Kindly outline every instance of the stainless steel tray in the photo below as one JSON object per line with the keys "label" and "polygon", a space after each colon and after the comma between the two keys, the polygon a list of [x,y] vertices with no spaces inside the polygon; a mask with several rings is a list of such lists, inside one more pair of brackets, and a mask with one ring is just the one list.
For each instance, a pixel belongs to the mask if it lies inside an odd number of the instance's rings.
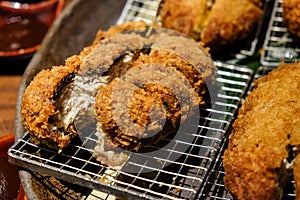
{"label": "stainless steel tray", "polygon": [[300,50],[299,45],[296,44],[292,38],[285,25],[282,15],[282,9],[280,6],[283,0],[275,0],[273,8],[266,35],[263,45],[262,50],[261,63],[266,66],[278,66],[281,61],[290,62],[294,62],[300,60]]}

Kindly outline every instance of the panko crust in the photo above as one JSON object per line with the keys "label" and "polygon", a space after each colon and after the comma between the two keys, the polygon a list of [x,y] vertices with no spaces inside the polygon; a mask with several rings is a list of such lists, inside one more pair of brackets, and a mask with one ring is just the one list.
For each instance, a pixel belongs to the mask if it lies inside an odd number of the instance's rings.
{"label": "panko crust", "polygon": [[[130,99],[128,106],[116,108],[112,107],[113,101],[120,105],[128,98],[128,90],[127,86],[119,83],[120,79],[114,79],[110,85],[101,89],[96,99],[96,108],[97,118],[100,123],[103,130],[112,141],[114,148],[120,147],[129,151],[138,151],[142,146],[153,145],[160,141],[160,138],[163,138],[170,133],[173,133],[179,123],[181,114],[178,102],[172,93],[166,88],[152,84],[146,85],[142,88],[137,88],[129,99]],[[161,131],[163,128],[160,123],[151,123],[149,114],[155,105],[163,106],[163,104],[168,104],[168,109],[166,113],[167,116],[168,130]],[[115,117],[119,117],[123,119],[126,112],[129,112],[129,118],[140,126],[131,126],[127,120],[122,120],[123,127],[115,121]],[[115,84],[119,86],[119,93],[114,95],[114,98],[112,96]],[[159,121],[164,118],[164,114],[155,116],[155,121]],[[160,130],[161,134],[149,136],[149,133],[153,132],[158,133]],[[117,98],[117,100],[113,99]]]}
{"label": "panko crust", "polygon": [[[148,145],[155,144],[170,135],[176,132],[181,121],[185,119],[187,115],[198,109],[200,104],[205,104],[202,96],[208,93],[206,86],[207,81],[214,82],[214,73],[216,69],[210,56],[204,48],[191,39],[187,40],[182,35],[166,34],[168,38],[145,36],[147,23],[143,22],[129,22],[111,28],[107,31],[99,31],[93,43],[77,55],[72,56],[66,60],[65,65],[55,67],[39,72],[26,89],[23,95],[21,112],[24,125],[35,143],[42,143],[52,148],[58,148],[59,152],[70,143],[72,138],[78,134],[76,128],[80,132],[80,125],[76,127],[74,121],[82,117],[90,117],[89,113],[98,119],[97,132],[98,139],[94,154],[102,163],[114,165],[122,162],[128,157],[122,153],[111,155],[113,148],[122,147],[128,150],[139,150],[140,145]],[[125,133],[116,131],[118,123],[114,121],[111,105],[112,99],[111,94],[114,85],[119,83],[124,76],[134,87],[136,83],[143,83],[152,75],[154,82],[163,80],[163,83],[169,83],[168,87],[154,84],[145,84],[142,88],[138,87],[130,101],[130,117],[148,131],[145,138],[143,129],[139,132],[132,129]],[[120,105],[127,94],[127,85],[122,82],[118,87],[120,92],[118,100]],[[160,107],[168,108],[165,126],[156,122],[164,121],[165,117]],[[149,111],[160,114],[154,116],[154,120],[149,123]],[[117,33],[133,29],[137,30],[118,35]],[[148,65],[153,70],[145,70],[143,64]],[[187,106],[179,105],[180,98]],[[161,131],[161,133],[150,137],[152,133]],[[135,72],[143,75],[139,76],[137,82]],[[158,36],[162,29],[155,32]],[[68,127],[73,127],[70,134]],[[153,76],[154,71],[159,78]],[[170,78],[166,73],[174,75]],[[96,106],[89,109],[92,104]],[[192,43],[196,46],[193,50]],[[192,95],[186,95],[189,91]],[[94,98],[89,99],[90,95]]]}
{"label": "panko crust", "polygon": [[105,30],[99,30],[97,33],[93,42],[90,46],[84,48],[78,55],[74,55],[66,59],[66,64],[64,65],[70,66],[77,67],[81,66],[86,57],[93,51],[95,47],[99,45],[102,40],[109,38],[118,33],[134,29],[140,29],[140,30],[144,29],[148,26],[146,22],[142,21],[136,21],[134,22],[125,22],[117,26],[111,26],[108,30],[104,31]]}
{"label": "panko crust", "polygon": [[[114,145],[132,151],[136,151],[149,144],[154,145],[175,131],[181,120],[185,120],[186,116],[191,113],[198,106],[205,103],[202,97],[206,92],[204,87],[205,83],[201,74],[193,76],[189,76],[193,71],[193,66],[176,54],[163,50],[155,50],[149,54],[141,54],[133,64],[132,70],[123,77],[114,79],[108,86],[100,88],[96,98],[96,108],[97,118],[100,123],[103,130],[113,141]],[[149,118],[149,114],[151,109],[155,108],[155,105],[166,106],[165,114],[161,115],[154,111],[158,115],[155,115],[155,120]],[[126,118],[122,121],[125,125],[121,128],[115,119],[122,119],[128,111],[132,122],[138,123],[140,127],[132,127]],[[156,76],[163,76],[162,82],[172,88],[175,91],[171,91],[168,87],[156,83]],[[158,134],[151,137],[145,137],[148,132],[154,132]],[[166,116],[166,126],[162,127],[160,123]],[[187,93],[194,94],[197,98],[192,98],[188,97]],[[164,67],[172,76],[165,76]],[[153,79],[153,83],[149,83],[144,85],[139,85],[146,82]],[[184,100],[180,106],[177,98]],[[128,105],[122,105],[122,102],[127,102],[130,98]],[[113,104],[118,106],[118,108],[112,107]],[[134,90],[132,94],[130,92],[132,87]],[[182,92],[182,88],[189,88]],[[189,83],[192,87],[186,87]],[[187,76],[188,80],[183,82]],[[152,70],[148,69],[151,65]],[[181,94],[182,97],[176,96]],[[154,78],[152,75],[155,73]]]}
{"label": "panko crust", "polygon": [[[206,77],[202,77],[207,74],[201,74],[197,68],[195,67],[190,63],[181,57],[176,54],[172,53],[168,51],[160,50],[155,50],[150,53],[150,55],[140,55],[140,56],[138,60],[134,62],[134,66],[140,66],[148,63],[155,64],[164,64],[168,67],[178,68],[177,69],[183,76],[187,78],[188,82],[189,82],[196,93],[199,94],[198,99],[197,105],[199,104],[204,106],[205,102],[202,95],[203,95],[207,92],[207,88],[205,88],[205,82],[204,78],[208,78]],[[214,68],[211,68],[207,70],[210,76],[212,76]]]}
{"label": "panko crust", "polygon": [[169,28],[178,31],[182,33],[193,37],[194,39],[199,40],[200,38],[199,32],[203,29],[206,19],[208,10],[206,0],[187,0],[183,1],[171,0],[166,0],[164,3],[163,8],[161,13],[162,23],[165,28]]}
{"label": "panko crust", "polygon": [[224,162],[223,164],[225,171],[224,183],[228,190],[239,199],[277,199],[281,197],[283,188],[291,169],[286,166],[287,159],[291,159],[289,145],[296,146],[300,145],[299,140],[292,139],[299,135],[300,107],[300,63],[290,64],[281,63],[279,67],[264,77],[259,79],[255,83],[255,88],[246,99],[239,111],[238,117],[233,126],[233,130],[230,135],[228,148],[224,154]]}
{"label": "panko crust", "polygon": [[290,33],[294,36],[299,40],[300,36],[300,1],[298,0],[284,0],[281,6],[283,10],[283,11],[282,15],[286,25]]}
{"label": "panko crust", "polygon": [[66,59],[65,65],[57,66],[52,66],[51,69],[43,70],[38,73],[26,88],[22,97],[21,108],[21,116],[25,129],[30,133],[32,141],[37,144],[42,143],[52,148],[58,148],[59,152],[70,143],[71,139],[76,135],[76,130],[72,130],[71,134],[66,133],[53,129],[52,119],[59,111],[55,104],[55,97],[58,90],[70,76],[73,76],[79,72],[84,62],[92,51],[104,40],[120,32],[132,29],[142,29],[146,27],[146,23],[142,21],[138,22],[127,22],[121,25],[112,27],[106,31],[99,30],[93,42],[90,46],[84,48],[78,55],[74,55]]}
{"label": "panko crust", "polygon": [[190,0],[186,1],[166,0],[160,15],[162,20],[163,27],[174,29],[187,35],[198,41],[203,42],[204,46],[210,48],[212,53],[215,53],[222,48],[236,44],[240,41],[243,41],[248,39],[256,28],[262,16],[263,12],[261,8],[262,4],[261,0],[216,0],[215,2],[208,0]]}
{"label": "panko crust", "polygon": [[262,0],[248,0],[251,2],[255,5],[259,7],[262,7],[263,5],[263,4]]}
{"label": "panko crust", "polygon": [[[201,33],[201,40],[205,46],[210,47],[212,52],[214,52],[224,47],[231,46],[238,43],[237,42],[245,40],[254,32],[261,18],[263,13],[260,7],[257,6],[247,0],[217,0],[211,10],[210,16],[204,29]],[[234,11],[232,10],[234,7]]]}
{"label": "panko crust", "polygon": [[[148,36],[135,37],[135,44],[141,43],[144,48],[139,50],[132,51],[126,56],[121,58],[126,58],[122,65],[130,65],[125,73],[116,73],[112,70],[107,75],[107,85],[99,88],[96,98],[95,108],[98,121],[98,127],[100,132],[104,131],[107,136],[112,140],[115,148],[120,147],[127,150],[138,151],[143,147],[152,144],[153,145],[175,132],[180,121],[185,119],[192,114],[194,110],[205,103],[204,96],[208,95],[207,82],[211,84],[214,82],[214,75],[216,68],[212,61],[210,56],[204,48],[193,40],[173,31],[167,31],[164,29],[158,29]],[[121,34],[116,37],[112,37],[109,41],[115,44],[124,45],[127,41],[128,34]],[[151,109],[157,109],[154,116],[155,120],[150,120],[149,113]],[[156,104],[166,108],[166,113],[162,114],[156,106]],[[166,127],[159,124],[166,119]],[[144,137],[149,135],[156,132],[156,135],[149,137]],[[178,103],[181,99],[180,110],[178,107]],[[155,83],[149,85],[149,81]],[[118,67],[119,60],[115,65]],[[134,96],[129,100],[131,95]]]}
{"label": "panko crust", "polygon": [[77,69],[72,67],[66,66],[56,66],[51,69],[43,70],[37,74],[29,85],[26,89],[22,97],[21,106],[21,116],[25,127],[34,138],[37,143],[41,140],[49,141],[50,146],[58,146],[60,149],[69,144],[70,140],[70,135],[64,135],[61,133],[56,133],[52,131],[52,127],[50,123],[51,117],[53,117],[58,111],[55,105],[54,98],[58,89],[60,85],[67,77],[71,76],[76,73]]}

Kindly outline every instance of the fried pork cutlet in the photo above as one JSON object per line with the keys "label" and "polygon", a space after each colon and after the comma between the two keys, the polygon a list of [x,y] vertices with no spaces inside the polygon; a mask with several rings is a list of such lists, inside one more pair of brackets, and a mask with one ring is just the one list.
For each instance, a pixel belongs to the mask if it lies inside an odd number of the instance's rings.
{"label": "fried pork cutlet", "polygon": [[185,34],[193,37],[194,39],[199,40],[200,38],[200,33],[203,29],[206,23],[209,11],[209,8],[206,0],[188,0],[184,1],[172,0],[166,0],[163,5],[162,11],[160,14],[162,21],[162,26],[168,28],[173,29]]}
{"label": "fried pork cutlet", "polygon": [[[125,23],[116,27],[112,27],[107,31],[99,30],[95,39],[92,45],[85,48],[79,55],[75,55],[67,59],[65,66],[55,66],[50,69],[43,70],[36,75],[26,89],[22,97],[21,108],[21,116],[25,129],[30,133],[32,140],[36,143],[42,143],[54,148],[58,148],[60,152],[63,147],[67,146],[72,138],[77,135],[77,131],[73,123],[77,114],[84,106],[88,106],[85,101],[85,97],[93,95],[93,92],[87,90],[95,89],[97,85],[92,82],[92,78],[85,74],[90,68],[97,67],[104,72],[108,69],[114,59],[127,49],[127,46],[110,47],[106,45],[104,48],[100,47],[104,40],[119,32],[126,31],[132,29],[142,29],[146,27],[146,22],[131,22]],[[93,66],[97,61],[90,59],[90,54],[95,48],[98,51],[108,51],[106,59],[103,59],[102,66]],[[94,99],[91,99],[88,104],[92,103]],[[73,96],[74,90],[77,95]],[[85,81],[91,85],[86,85]],[[69,100],[71,97],[76,99]],[[80,85],[84,85],[83,89]]]}
{"label": "fried pork cutlet", "polygon": [[[145,44],[145,49],[133,52],[124,57],[124,59],[118,61],[107,76],[107,85],[100,86],[96,97],[95,108],[98,122],[97,129],[98,143],[95,149],[95,156],[104,164],[112,166],[118,166],[125,162],[127,158],[122,151],[142,151],[150,146],[154,146],[164,139],[170,136],[175,135],[180,124],[197,112],[200,104],[205,105],[204,95],[208,93],[206,81],[213,81],[214,73],[216,69],[209,55],[204,48],[191,39],[174,32],[169,33],[159,30],[154,30],[150,37],[136,39],[136,43],[140,42]],[[110,41],[116,43],[123,41],[122,37],[127,37],[126,33],[111,38]],[[123,68],[124,64],[127,71],[124,73],[116,73],[114,68]]]}
{"label": "fried pork cutlet", "polygon": [[248,39],[256,28],[263,13],[261,8],[262,4],[260,0],[218,0],[214,1],[210,0],[189,0],[185,1],[171,0],[166,0],[160,15],[163,27],[173,29],[188,35],[198,41],[201,40],[205,47],[210,47],[212,55],[217,52],[226,47],[230,47]]}
{"label": "fried pork cutlet", "polygon": [[[79,55],[75,55],[67,59],[65,65],[42,71],[36,76],[26,89],[23,96],[21,112],[24,125],[36,143],[43,143],[60,151],[69,144],[72,138],[86,129],[92,127],[98,137],[94,153],[95,157],[104,164],[112,166],[120,166],[127,158],[126,154],[117,150],[138,151],[142,147],[155,144],[169,135],[176,132],[180,123],[196,112],[200,105],[205,103],[203,96],[208,94],[206,82],[214,82],[214,73],[216,69],[210,56],[205,49],[193,40],[174,32],[170,33],[164,29],[155,29],[155,25],[148,29],[145,22],[130,22],[111,28],[107,31],[99,31],[96,38],[91,46],[85,48]],[[126,104],[129,103],[129,110]]]}
{"label": "fried pork cutlet", "polygon": [[298,0],[284,0],[281,6],[283,10],[283,11],[282,15],[286,25],[290,33],[294,36],[300,41],[300,1]]}
{"label": "fried pork cutlet", "polygon": [[[193,71],[193,67],[179,56],[166,52],[156,51],[149,55],[141,55],[133,64],[133,68],[127,72],[125,76],[120,79],[114,79],[113,82],[106,87],[100,89],[96,101],[96,109],[98,120],[102,125],[103,130],[112,138],[113,142],[117,146],[130,151],[135,151],[144,146],[153,145],[170,134],[175,133],[182,118],[184,118],[196,107],[204,103],[203,97],[198,95],[198,91],[204,90],[204,84],[203,77],[198,73],[199,77],[193,79],[193,76],[186,80],[185,72]],[[125,102],[129,102],[128,106],[121,106]],[[194,96],[189,95],[193,92]],[[160,109],[164,107],[165,111]],[[119,123],[115,122],[119,119]],[[187,70],[181,72],[180,70]]]}
{"label": "fried pork cutlet", "polygon": [[[297,154],[300,143],[300,125],[300,63],[290,64],[281,63],[279,67],[267,75],[259,79],[255,83],[255,88],[246,99],[239,111],[238,117],[233,126],[233,130],[229,138],[229,143],[228,148],[224,154],[224,162],[223,164],[225,171],[224,183],[228,190],[238,199],[280,199],[288,177],[291,171],[292,162]],[[299,190],[299,175],[295,169],[296,189]]]}
{"label": "fried pork cutlet", "polygon": [[59,92],[62,83],[73,77],[77,70],[75,68],[67,66],[56,66],[51,69],[42,71],[36,75],[30,84],[26,89],[23,95],[21,105],[21,115],[25,129],[29,131],[31,137],[35,143],[44,143],[51,147],[57,147],[60,149],[69,144],[71,139],[76,135],[76,131],[72,125],[68,126],[64,126],[60,121],[57,114],[58,110],[56,106],[55,99],[57,97],[56,93]]}

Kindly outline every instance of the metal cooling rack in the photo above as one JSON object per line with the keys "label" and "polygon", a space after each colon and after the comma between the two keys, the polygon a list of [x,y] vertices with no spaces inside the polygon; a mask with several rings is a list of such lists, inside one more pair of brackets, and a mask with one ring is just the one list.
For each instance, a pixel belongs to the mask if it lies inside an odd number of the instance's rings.
{"label": "metal cooling rack", "polygon": [[149,23],[155,21],[157,13],[161,0],[127,0],[127,1],[122,12],[117,24],[120,24],[127,21],[136,21],[143,20]]}
{"label": "metal cooling rack", "polygon": [[281,8],[281,4],[284,0],[275,0],[274,6],[272,12],[267,31],[265,40],[263,46],[263,52],[261,58],[261,64],[268,66],[278,66],[283,59],[285,62],[294,62],[300,60],[300,51],[299,47],[293,40],[285,25],[284,20],[282,16],[283,9]]}
{"label": "metal cooling rack", "polygon": [[[234,199],[231,194],[227,191],[224,185],[223,180],[225,174],[224,172],[222,156],[223,156],[225,149],[227,149],[228,141],[228,137],[226,137],[223,141],[223,142],[220,146],[220,154],[216,157],[216,161],[214,166],[213,169],[209,175],[207,180],[204,185],[202,189],[202,193],[199,195],[198,199],[202,199],[202,200],[206,199],[225,200],[232,200]],[[288,183],[285,188],[282,200],[294,200],[296,196],[294,189],[294,183],[293,176],[292,174],[289,178]],[[269,73],[269,72],[276,67],[273,67],[272,67],[263,66],[259,67],[254,76],[254,80],[255,80]],[[249,93],[252,89],[254,81],[252,81],[250,89],[248,91]],[[228,134],[230,131],[229,129]]]}
{"label": "metal cooling rack", "polygon": [[[196,198],[215,162],[215,159],[218,154],[228,128],[236,113],[242,99],[253,77],[253,71],[243,66],[237,66],[216,62],[219,69],[217,75],[217,82],[220,87],[217,99],[210,108],[204,108],[200,111],[206,112],[207,115],[200,116],[200,122],[197,128],[197,132],[190,133],[186,132],[182,132],[182,137],[173,142],[175,147],[171,149],[162,149],[165,155],[161,157],[146,157],[141,154],[133,154],[126,166],[135,168],[139,171],[152,169],[152,173],[128,173],[122,170],[115,170],[103,165],[95,160],[92,154],[93,148],[96,144],[97,138],[92,132],[74,139],[71,144],[67,147],[59,154],[54,150],[32,144],[28,132],[21,138],[10,148],[8,152],[11,162],[24,168],[53,176],[66,181],[117,196],[152,199],[191,199]],[[192,143],[186,143],[186,137],[193,137]],[[179,154],[179,158],[175,161],[170,158]],[[186,151],[178,151],[179,147],[184,147]]]}

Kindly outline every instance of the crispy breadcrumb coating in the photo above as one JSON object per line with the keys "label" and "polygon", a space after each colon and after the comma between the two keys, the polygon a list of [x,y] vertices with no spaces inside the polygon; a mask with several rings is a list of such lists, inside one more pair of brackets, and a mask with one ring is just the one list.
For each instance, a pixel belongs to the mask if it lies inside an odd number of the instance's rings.
{"label": "crispy breadcrumb coating", "polygon": [[[142,82],[146,80],[156,71],[158,76],[164,76],[164,68],[170,68],[168,73],[175,74],[175,78],[164,77],[166,83],[170,82],[169,87],[174,88],[178,96],[183,95],[189,91],[196,94],[195,99],[184,96],[184,100],[188,106],[179,107],[179,100],[169,88],[151,83],[138,87],[130,101],[131,106],[131,118],[140,125],[148,124],[149,118],[148,112],[160,113],[160,107],[165,107],[167,111],[167,126],[162,129],[165,134],[175,132],[181,119],[185,117],[186,113],[191,111],[200,104],[205,104],[202,95],[208,92],[205,86],[205,79],[214,80],[211,78],[216,70],[209,55],[200,45],[196,45],[198,49],[191,49],[191,41],[179,36],[158,33],[156,37],[145,37],[147,23],[143,22],[129,22],[111,28],[107,31],[99,30],[93,44],[85,48],[78,54],[67,59],[65,65],[51,68],[38,73],[26,89],[23,95],[21,111],[22,119],[25,127],[32,137],[33,142],[45,144],[53,148],[58,148],[59,152],[70,143],[71,139],[79,133],[74,123],[79,115],[87,118],[91,113],[97,114],[100,125],[112,140],[104,139],[106,146],[125,147],[129,149],[138,149],[141,142],[146,144],[164,137],[164,134],[158,135],[150,140],[139,140],[144,134],[144,130],[124,134],[110,135],[111,129],[115,130],[115,125],[109,119],[109,110],[106,112],[110,105],[104,100],[108,98],[114,84],[119,82],[119,78],[126,75],[127,79],[134,82],[138,78]],[[163,127],[156,122],[165,118],[161,112],[148,127],[146,133],[156,132]],[[158,64],[148,71],[148,76],[139,66],[149,64]],[[127,73],[132,68],[136,68],[144,76],[136,77],[134,73]],[[101,152],[94,153],[109,163],[114,163]],[[96,100],[96,113],[89,109]],[[122,101],[126,94],[120,93],[118,100]],[[121,84],[119,88],[125,87],[120,90],[126,92],[126,84]],[[175,84],[181,79],[183,80],[181,86]],[[102,149],[102,142],[96,149]],[[164,51],[164,49],[174,50],[175,52]],[[117,162],[124,160],[122,155]],[[87,115],[80,115],[86,111]],[[125,32],[132,29],[136,31]],[[180,54],[176,56],[176,50]],[[98,137],[104,135],[99,133]],[[153,51],[150,50],[153,44]],[[191,60],[191,64],[186,60]],[[161,69],[161,65],[166,66]],[[190,88],[185,86],[190,84]]]}
{"label": "crispy breadcrumb coating", "polygon": [[290,64],[281,64],[269,74],[255,81],[255,88],[246,99],[239,111],[238,117],[233,126],[233,130],[230,135],[228,148],[224,154],[224,162],[223,164],[225,171],[224,183],[228,190],[238,199],[279,199],[282,195],[282,191],[291,170],[288,163],[295,158],[290,154],[296,154],[297,152],[290,153],[296,147],[300,145],[299,135],[300,131],[299,127],[300,119],[300,63]]}
{"label": "crispy breadcrumb coating", "polygon": [[21,116],[25,127],[29,132],[32,137],[36,143],[42,142],[43,143],[48,143],[51,148],[56,146],[60,149],[66,146],[70,143],[70,139],[77,134],[73,130],[69,130],[70,134],[67,133],[67,130],[59,131],[51,124],[52,117],[54,117],[58,111],[57,110],[54,99],[59,87],[63,83],[65,79],[75,74],[77,69],[67,66],[56,66],[51,69],[43,70],[37,74],[29,85],[26,89],[22,97],[21,108]]}
{"label": "crispy breadcrumb coating", "polygon": [[173,0],[165,0],[162,11],[160,15],[161,15],[163,27],[173,29],[185,34],[191,36],[197,40],[201,39],[199,34],[203,29],[206,23],[207,17],[209,10],[205,0],[187,0],[183,1]]}
{"label": "crispy breadcrumb coating", "polygon": [[259,0],[217,0],[213,1],[209,0],[189,0],[185,1],[171,0],[166,0],[160,15],[162,20],[163,27],[173,29],[188,35],[196,40],[201,40],[205,47],[209,47],[212,53],[218,52],[225,47],[239,44],[239,42],[247,40],[256,28],[263,13],[261,7],[263,3]]}
{"label": "crispy breadcrumb coating", "polygon": [[247,0],[216,0],[216,1],[211,10],[210,16],[206,26],[201,34],[201,40],[205,46],[210,47],[212,51],[216,51],[223,46],[227,46],[238,45],[238,42],[249,39],[250,34],[254,32],[262,16],[262,12],[261,8],[253,4]]}
{"label": "crispy breadcrumb coating", "polygon": [[285,23],[290,33],[294,36],[299,39],[300,37],[300,1],[298,0],[284,0],[281,6],[283,10],[282,16],[283,16]]}
{"label": "crispy breadcrumb coating", "polygon": [[84,62],[95,48],[99,46],[101,41],[112,36],[116,33],[136,28],[141,29],[146,27],[146,23],[141,21],[139,22],[127,22],[119,26],[113,27],[106,31],[99,30],[93,44],[85,48],[77,55],[72,56],[66,60],[65,65],[51,67],[51,69],[43,70],[37,74],[25,90],[25,91],[22,97],[21,108],[21,117],[25,128],[30,134],[33,142],[38,144],[41,143],[45,144],[52,148],[58,148],[59,152],[66,146],[68,145],[73,137],[77,135],[77,132],[74,126],[63,124],[60,113],[60,108],[57,104],[57,99],[60,94],[60,89],[69,83],[79,71],[82,72],[81,68]]}
{"label": "crispy breadcrumb coating", "polygon": [[[160,142],[175,136],[180,124],[191,117],[194,113],[198,113],[199,105],[204,105],[206,100],[203,96],[208,95],[207,83],[213,83],[216,69],[209,54],[201,45],[177,32],[164,29],[154,29],[151,35],[143,34],[139,37],[127,33],[116,35],[107,40],[108,44],[125,45],[130,51],[130,53],[126,52],[110,69],[106,75],[107,80],[107,84],[99,87],[96,98],[95,107],[98,122],[97,129],[98,142],[94,153],[98,160],[105,164],[112,166],[118,166],[126,161],[126,155],[120,149],[128,151],[148,151],[146,149],[157,146]],[[134,50],[131,40],[139,47],[138,50]],[[126,69],[121,72],[120,69]]]}
{"label": "crispy breadcrumb coating", "polygon": [[[216,69],[209,54],[200,44],[191,39],[165,29],[154,30],[155,24],[150,28],[143,22],[130,22],[111,28],[107,31],[99,31],[92,45],[84,48],[82,52],[67,59],[64,66],[55,67],[39,72],[26,89],[23,97],[21,113],[24,125],[35,143],[42,143],[54,148],[58,148],[59,152],[70,143],[72,138],[91,125],[98,139],[93,153],[97,160],[104,164],[115,167],[120,166],[128,159],[128,155],[118,149],[120,148],[130,151],[139,151],[141,147],[155,145],[169,136],[174,137],[180,124],[199,110],[199,105],[204,105],[209,93],[207,83],[213,83]],[[131,94],[127,89],[133,89]]]}
{"label": "crispy breadcrumb coating", "polygon": [[[96,109],[97,117],[103,129],[113,141],[115,145],[127,150],[139,150],[142,146],[153,145],[170,134],[175,133],[180,121],[186,117],[188,112],[192,112],[194,108],[205,102],[202,95],[206,93],[205,83],[200,73],[189,63],[177,55],[166,51],[156,50],[149,55],[141,54],[138,59],[134,62],[131,71],[127,72],[125,76],[120,79],[115,79],[106,87],[100,88],[99,92],[96,98]],[[158,105],[166,108],[165,114],[155,107]],[[122,123],[121,128],[115,119],[121,119]],[[154,118],[150,119],[149,113],[151,113],[151,108],[153,113]],[[190,98],[189,93],[195,94],[195,98]],[[131,126],[132,121],[139,126]],[[161,122],[165,120],[166,125],[162,126]],[[123,102],[129,102],[129,104],[122,106]],[[150,137],[151,133],[155,133],[155,135]],[[161,84],[157,83],[159,78]],[[182,100],[179,104],[178,98]],[[128,111],[130,116],[126,117]],[[171,74],[166,77],[166,73]],[[118,107],[113,107],[113,105],[118,105]],[[191,75],[192,71],[196,74]],[[187,87],[190,83],[191,87]],[[174,89],[171,92],[170,88]]]}
{"label": "crispy breadcrumb coating", "polygon": [[113,26],[109,28],[109,29],[105,31],[100,29],[97,33],[95,38],[93,42],[90,46],[84,48],[79,54],[80,55],[74,55],[66,59],[66,64],[64,65],[70,66],[77,67],[81,66],[87,55],[89,55],[94,48],[102,41],[107,38],[109,38],[114,35],[121,32],[127,31],[133,29],[144,29],[147,27],[147,23],[143,21],[138,21],[134,22],[125,22],[117,26]]}

